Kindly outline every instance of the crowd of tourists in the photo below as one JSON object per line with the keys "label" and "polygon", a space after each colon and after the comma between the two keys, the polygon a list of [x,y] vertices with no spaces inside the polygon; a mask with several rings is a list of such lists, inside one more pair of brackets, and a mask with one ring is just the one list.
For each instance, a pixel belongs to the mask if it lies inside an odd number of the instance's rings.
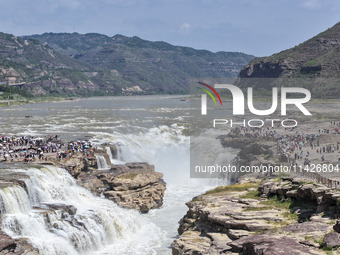
{"label": "crowd of tourists", "polygon": [[0,135],[0,161],[18,161],[29,162],[39,160],[45,160],[47,155],[52,156],[54,155],[56,160],[66,159],[64,158],[70,157],[76,153],[81,153],[87,156],[92,156],[93,154],[94,148],[90,141],[70,141],[65,144],[61,141],[58,135],[45,137],[23,136],[16,136]]}
{"label": "crowd of tourists", "polygon": [[[323,144],[320,143],[320,136],[324,134],[338,134],[338,127],[339,123],[335,122],[331,122],[332,129],[319,129],[315,134],[306,134],[303,132],[296,130],[296,127],[290,128],[286,128],[283,130],[291,132],[277,132],[274,128],[266,127],[238,127],[233,130],[232,134],[243,137],[260,138],[276,141],[277,143],[277,148],[282,160],[287,161],[292,164],[298,164],[298,161],[304,165],[308,165],[311,163],[310,156],[312,152],[314,155],[318,154],[321,162],[325,161],[327,157],[327,154],[340,152],[340,139],[335,140],[331,143]],[[339,160],[340,162],[340,155]]]}

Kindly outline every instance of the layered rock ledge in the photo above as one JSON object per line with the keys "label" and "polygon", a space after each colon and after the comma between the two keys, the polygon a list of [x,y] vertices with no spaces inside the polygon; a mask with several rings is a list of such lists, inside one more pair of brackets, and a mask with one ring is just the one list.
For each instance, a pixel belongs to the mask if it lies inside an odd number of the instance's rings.
{"label": "layered rock ledge", "polygon": [[340,224],[335,221],[340,215],[340,192],[327,187],[305,179],[295,178],[281,178],[261,180],[255,179],[242,179],[238,184],[217,188],[195,198],[186,204],[189,208],[186,215],[181,219],[178,231],[181,236],[172,243],[172,254],[177,255],[237,254],[250,255],[260,254],[267,255],[290,254],[328,254],[332,250],[333,254],[338,254],[336,248],[340,246]]}
{"label": "layered rock ledge", "polygon": [[93,170],[80,172],[77,177],[77,183],[88,189],[93,193],[97,195],[103,194],[107,198],[115,202],[121,207],[131,209],[136,209],[143,213],[147,213],[151,209],[155,209],[161,207],[163,203],[163,198],[166,187],[166,185],[162,178],[163,178],[163,174],[155,171],[153,166],[143,162],[139,163],[128,163],[124,165],[115,165],[109,170]]}
{"label": "layered rock ledge", "polygon": [[116,146],[104,144],[103,147],[109,147],[112,155],[108,155],[103,149],[97,149],[92,157],[76,154],[66,160],[56,161],[51,158],[48,159],[51,163],[64,168],[76,179],[78,184],[86,188],[96,195],[103,195],[107,198],[115,202],[121,207],[129,209],[136,209],[142,213],[146,213],[150,210],[160,208],[163,204],[163,200],[166,184],[163,179],[163,174],[155,171],[154,166],[144,162],[134,162],[123,165],[116,165],[108,164],[109,170],[98,170],[98,164],[96,156],[102,156],[106,162],[110,162],[110,156],[116,157]]}
{"label": "layered rock ledge", "polygon": [[24,239],[17,239],[19,240],[14,239],[6,234],[2,232],[0,232],[0,255],[39,255],[39,251],[30,244]]}
{"label": "layered rock ledge", "polygon": [[[102,195],[118,204],[119,206],[129,209],[136,209],[142,213],[146,213],[150,210],[160,208],[163,204],[163,200],[166,184],[163,179],[163,174],[155,171],[154,166],[144,162],[134,162],[123,165],[113,165],[110,163],[110,157],[114,158],[116,155],[116,146],[104,144],[105,147],[109,147],[112,155],[108,155],[103,149],[96,149],[91,156],[81,153],[70,154],[67,158],[59,160],[52,155],[46,155],[44,160],[37,160],[31,164],[35,166],[54,165],[64,168],[76,179],[78,184],[86,188],[96,195]],[[28,177],[24,173],[19,174],[0,169],[0,188],[15,185],[19,185],[26,189],[23,179]],[[98,166],[99,162],[97,157],[103,157],[107,165],[107,170],[98,170]],[[8,164],[24,164],[20,162],[8,162]]]}

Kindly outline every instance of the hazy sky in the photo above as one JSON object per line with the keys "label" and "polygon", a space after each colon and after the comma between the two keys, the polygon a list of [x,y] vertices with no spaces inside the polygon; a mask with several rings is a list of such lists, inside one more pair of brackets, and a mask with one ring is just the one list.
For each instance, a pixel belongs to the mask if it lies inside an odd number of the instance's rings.
{"label": "hazy sky", "polygon": [[213,51],[236,51],[261,56],[269,55],[294,46],[306,40],[340,21],[340,1],[336,0],[0,0],[0,31],[17,35],[25,35],[48,32],[77,32],[81,33],[96,32],[112,36],[116,34],[131,36],[136,35],[144,39],[155,41],[164,41],[177,45],[188,46],[199,49],[207,49]]}

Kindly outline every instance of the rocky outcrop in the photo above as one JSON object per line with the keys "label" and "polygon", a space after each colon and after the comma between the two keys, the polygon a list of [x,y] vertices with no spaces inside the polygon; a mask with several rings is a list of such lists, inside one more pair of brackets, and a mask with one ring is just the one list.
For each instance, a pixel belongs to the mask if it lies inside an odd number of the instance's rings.
{"label": "rocky outcrop", "polygon": [[[303,201],[304,203],[309,205],[309,213],[330,212],[340,216],[340,209],[339,204],[340,192],[329,188],[323,185],[311,180],[300,178],[285,177],[279,182],[267,182],[259,187],[259,191],[266,197],[277,196],[286,198],[290,198],[297,201]],[[314,209],[314,211],[310,210]]]}
{"label": "rocky outcrop", "polygon": [[[273,163],[269,161],[272,158],[276,151],[276,145],[275,141],[270,141],[272,140],[265,141],[255,137],[243,137],[238,134],[236,128],[230,132],[230,133],[226,135],[222,135],[218,137],[223,147],[227,147],[235,149],[240,149],[232,163],[238,167],[243,166],[250,166],[261,165],[259,164],[265,165],[269,164],[273,165]],[[238,173],[238,177],[243,173]]]}
{"label": "rocky outcrop", "polygon": [[289,69],[284,65],[278,62],[266,62],[262,61],[258,63],[251,63],[247,65],[241,70],[239,76],[242,78],[246,78],[244,77],[251,78],[275,78],[279,77],[282,73],[283,71]]}
{"label": "rocky outcrop", "polygon": [[58,165],[66,169],[73,177],[77,178],[79,174],[83,171],[86,171],[89,164],[89,160],[86,158],[82,156],[78,155],[75,155],[71,157],[71,158],[64,162],[63,163],[57,162],[57,166]]}
{"label": "rocky outcrop", "polygon": [[[94,156],[88,157],[81,154],[75,154],[65,160],[56,161],[52,155],[45,164],[54,164],[65,169],[76,179],[78,183],[89,190],[96,195],[103,195],[107,198],[117,203],[119,206],[130,209],[136,209],[143,213],[147,213],[151,209],[162,207],[164,193],[166,188],[166,184],[163,180],[163,174],[155,172],[154,166],[144,163],[128,163],[124,165],[113,165],[109,164],[110,170],[97,170],[97,162],[96,155],[104,156],[106,162],[110,162],[110,156],[107,154],[106,147],[110,148],[111,157],[115,158],[117,154],[117,148],[109,144],[103,144],[101,148],[97,148]],[[8,178],[16,180],[15,175],[13,178],[7,177]]]}
{"label": "rocky outcrop", "polygon": [[231,132],[227,135],[222,135],[217,138],[221,140],[220,141],[223,147],[228,147],[236,149],[241,149],[248,145],[252,144],[252,143],[256,142],[256,139],[251,139],[247,137],[240,137],[236,134],[235,130],[234,132]]}
{"label": "rocky outcrop", "polygon": [[174,255],[213,254],[273,255],[282,254],[326,254],[321,248],[326,247],[337,247],[339,243],[337,233],[333,231],[334,219],[340,215],[340,208],[336,202],[337,193],[322,185],[312,182],[307,182],[301,179],[288,178],[284,179],[268,179],[262,182],[257,179],[243,179],[239,184],[220,187],[196,197],[191,201],[187,203],[189,209],[186,215],[181,219],[178,231],[181,236],[172,243],[172,250]]}
{"label": "rocky outcrop", "polygon": [[6,234],[2,232],[0,232],[0,255],[39,255],[39,251],[31,245],[24,239],[20,239],[18,240],[14,239]]}
{"label": "rocky outcrop", "polygon": [[154,171],[154,166],[144,163],[128,163],[126,164],[113,166],[111,170],[106,171],[96,170],[97,171],[82,172],[77,179],[78,183],[97,195],[102,194],[107,198],[115,202],[122,207],[132,209],[136,209],[143,213],[147,213],[149,210],[161,207],[163,203],[163,198],[166,187],[166,185],[162,178],[163,178],[163,174]]}
{"label": "rocky outcrop", "polygon": [[[336,23],[333,27],[298,45],[290,49],[282,51],[269,57],[256,58],[242,68],[239,74],[237,85],[241,87],[253,87],[265,89],[270,89],[271,87],[290,86],[301,86],[301,79],[303,77],[305,86],[312,92],[313,96],[338,98],[340,92],[338,82],[329,81],[331,77],[339,79],[339,65],[338,61],[340,54],[340,23]],[[297,78],[295,82],[292,78]]]}
{"label": "rocky outcrop", "polygon": [[340,234],[336,232],[332,232],[327,234],[326,234],[323,240],[323,245],[328,248],[336,248],[340,247]]}
{"label": "rocky outcrop", "polygon": [[241,238],[238,240],[231,243],[232,251],[237,253],[241,253],[245,255],[256,255],[260,254],[273,255],[284,254],[299,255],[304,254],[308,255],[317,254],[321,254],[317,251],[312,249],[307,245],[302,245],[297,239],[287,236],[279,234],[257,234],[255,235],[249,236]]}

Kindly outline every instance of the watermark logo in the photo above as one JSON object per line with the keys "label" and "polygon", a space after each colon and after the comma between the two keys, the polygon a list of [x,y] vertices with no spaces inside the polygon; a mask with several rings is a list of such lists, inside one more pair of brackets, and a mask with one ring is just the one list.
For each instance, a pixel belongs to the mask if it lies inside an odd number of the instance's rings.
{"label": "watermark logo", "polygon": [[[304,88],[292,87],[281,87],[281,115],[286,117],[287,113],[287,105],[294,105],[305,115],[311,116],[312,114],[307,110],[303,104],[309,102],[311,95],[310,91]],[[204,83],[198,82],[199,84],[203,85],[211,90],[218,98],[222,107],[222,102],[219,95],[215,89],[227,89],[231,92],[233,100],[232,99],[233,107],[233,115],[245,115],[245,99],[243,91],[238,87],[234,85],[228,84],[215,84],[214,87]],[[275,112],[277,108],[278,104],[278,88],[273,86],[272,91],[272,104],[270,108],[265,110],[259,110],[254,107],[253,98],[253,88],[248,86],[247,91],[247,101],[248,109],[252,114],[262,116],[267,116]],[[201,96],[201,115],[207,115],[207,99],[207,94],[212,98],[216,106],[217,105],[216,101],[214,97],[211,92],[205,89],[197,87],[207,93],[202,95]],[[305,96],[301,98],[287,98],[287,94],[301,94]]]}
{"label": "watermark logo", "polygon": [[[214,102],[215,105],[217,105],[217,103],[214,97],[210,91],[206,89],[199,87],[196,88],[203,90],[202,91],[208,93],[206,94],[202,94],[201,97],[201,113],[202,115],[206,115],[207,113],[207,95],[208,94],[211,97]],[[219,100],[221,107],[222,105],[222,101],[219,94],[217,92],[213,87],[207,84],[202,82],[197,82],[200,84],[208,88],[209,89],[216,95]]]}

